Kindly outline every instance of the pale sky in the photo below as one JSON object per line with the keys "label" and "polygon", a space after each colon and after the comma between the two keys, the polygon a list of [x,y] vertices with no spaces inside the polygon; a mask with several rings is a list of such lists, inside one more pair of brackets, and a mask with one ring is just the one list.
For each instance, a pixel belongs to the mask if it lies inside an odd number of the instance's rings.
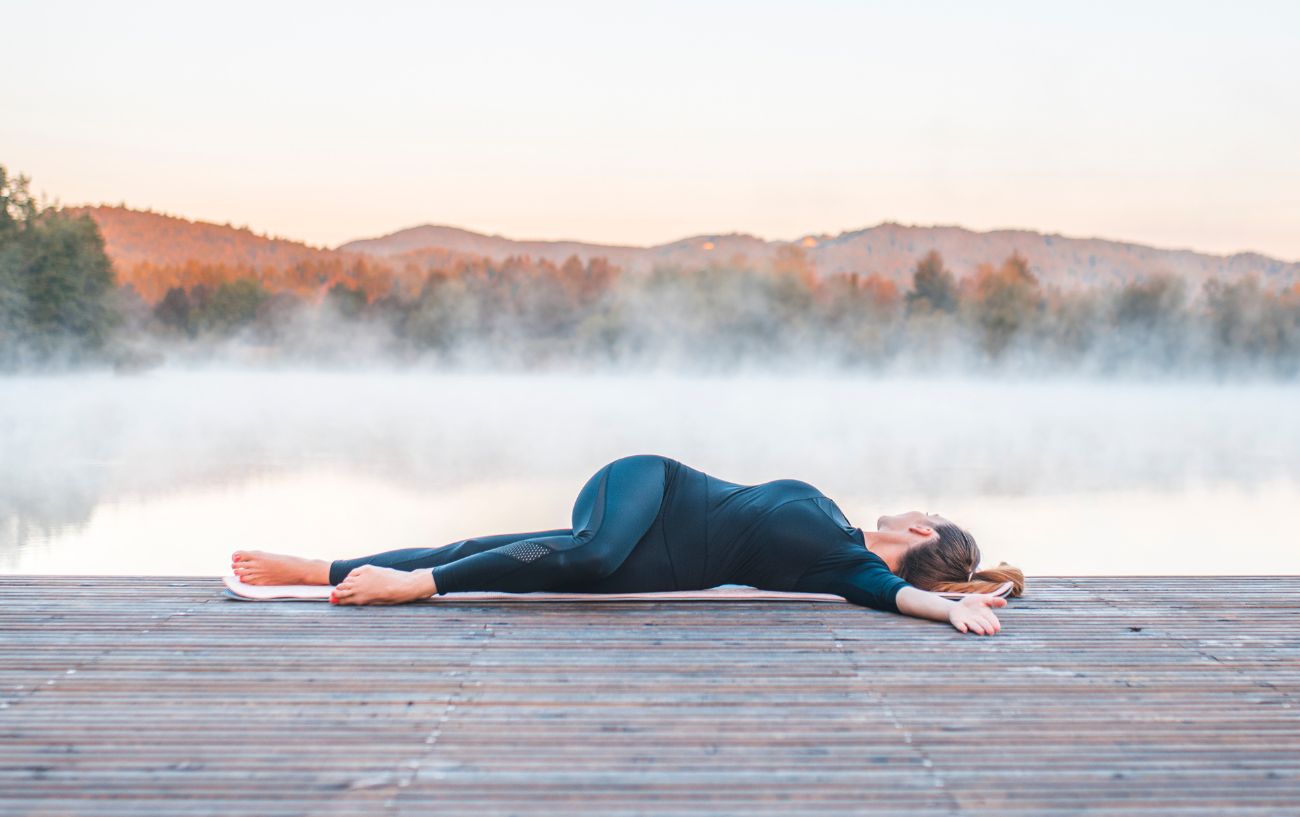
{"label": "pale sky", "polygon": [[861,228],[886,220],[987,229],[1015,227],[1225,253],[1248,249],[1300,261],[1300,2],[929,3],[839,2],[470,3],[80,2],[6,0],[0,64],[0,162],[61,203],[122,203],[328,245],[429,222],[521,237],[647,244],[707,233],[741,231],[778,239]]}

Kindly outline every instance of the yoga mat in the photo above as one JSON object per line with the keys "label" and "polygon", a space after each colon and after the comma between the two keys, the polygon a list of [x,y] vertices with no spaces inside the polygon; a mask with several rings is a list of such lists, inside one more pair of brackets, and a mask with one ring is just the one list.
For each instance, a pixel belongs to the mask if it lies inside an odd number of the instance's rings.
{"label": "yoga mat", "polygon": [[[544,592],[516,593],[476,591],[431,596],[427,601],[438,603],[472,602],[623,601],[802,601],[848,603],[846,599],[832,594],[762,590],[742,585],[723,585],[705,590],[673,591],[634,593],[578,593]],[[328,601],[332,586],[299,585],[269,586],[243,584],[234,574],[224,577],[226,597],[244,601]],[[1012,584],[1006,581],[993,595],[1004,596],[1012,590]],[[943,593],[946,598],[958,599],[969,594]]]}

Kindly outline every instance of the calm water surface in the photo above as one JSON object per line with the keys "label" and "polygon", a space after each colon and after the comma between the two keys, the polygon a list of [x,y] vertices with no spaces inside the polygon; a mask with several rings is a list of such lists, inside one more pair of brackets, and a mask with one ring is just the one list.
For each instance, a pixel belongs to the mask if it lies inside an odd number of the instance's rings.
{"label": "calm water surface", "polygon": [[728,378],[211,371],[0,378],[0,572],[222,575],[233,548],[262,548],[330,558],[400,547],[442,544],[471,535],[565,527],[576,490],[603,463],[627,453],[662,453],[737,483],[791,477],[807,480],[837,500],[852,522],[871,529],[878,515],[912,509],[941,512],[973,530],[989,563],[1005,559],[1036,575],[1300,573],[1300,528],[1291,523],[1300,504],[1300,388],[1288,385],[1123,384],[899,380],[828,376]]}

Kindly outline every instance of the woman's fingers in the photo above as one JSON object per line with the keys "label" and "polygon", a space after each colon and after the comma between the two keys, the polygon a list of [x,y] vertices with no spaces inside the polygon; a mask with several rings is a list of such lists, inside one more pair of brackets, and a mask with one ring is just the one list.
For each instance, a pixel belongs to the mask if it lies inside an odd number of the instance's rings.
{"label": "woman's fingers", "polygon": [[975,606],[952,616],[951,622],[956,629],[963,633],[971,632],[980,635],[990,636],[999,632],[1001,628],[1000,622],[996,615],[989,609],[981,606]]}
{"label": "woman's fingers", "polygon": [[996,631],[998,624],[996,617],[990,612],[985,611],[980,617],[981,622],[985,628],[990,634]]}
{"label": "woman's fingers", "polygon": [[993,635],[1000,631],[1001,625],[992,608],[1006,606],[1006,599],[985,594],[968,597],[969,604],[967,605],[969,618],[972,623],[972,630],[981,635]]}

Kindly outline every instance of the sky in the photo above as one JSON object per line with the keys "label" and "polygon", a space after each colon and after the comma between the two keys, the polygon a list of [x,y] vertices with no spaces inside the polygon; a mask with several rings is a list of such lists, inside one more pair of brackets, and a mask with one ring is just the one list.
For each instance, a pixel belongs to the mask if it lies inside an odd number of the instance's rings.
{"label": "sky", "polygon": [[1221,253],[1252,251],[1300,261],[1300,4],[1288,2],[800,2],[508,3],[282,2],[166,3],[5,0],[5,47],[0,49],[0,165],[33,177],[33,188],[64,204],[121,203],[329,246],[423,223],[447,224],[512,237],[651,244],[699,234],[746,232],[774,240],[837,233],[888,221],[978,229],[1019,228]]}

